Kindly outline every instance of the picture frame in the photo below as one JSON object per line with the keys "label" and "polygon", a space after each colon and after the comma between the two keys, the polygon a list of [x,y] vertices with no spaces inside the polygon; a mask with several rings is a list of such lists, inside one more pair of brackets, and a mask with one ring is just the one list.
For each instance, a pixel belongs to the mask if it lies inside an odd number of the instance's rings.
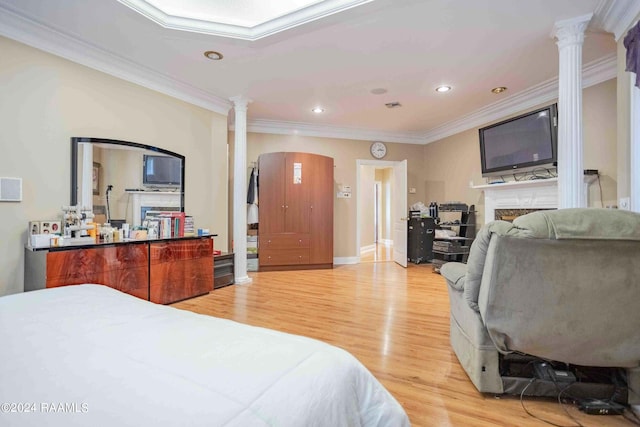
{"label": "picture frame", "polygon": [[99,189],[100,181],[100,173],[101,167],[100,163],[94,162],[93,163],[92,185],[93,193],[93,195],[99,195],[100,193]]}

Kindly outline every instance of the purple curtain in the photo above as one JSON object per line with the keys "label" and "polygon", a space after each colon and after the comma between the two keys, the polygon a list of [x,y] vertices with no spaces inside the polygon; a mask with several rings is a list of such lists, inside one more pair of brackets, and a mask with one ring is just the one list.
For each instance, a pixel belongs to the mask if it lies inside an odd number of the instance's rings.
{"label": "purple curtain", "polygon": [[623,43],[626,49],[626,71],[634,72],[636,75],[636,81],[635,85],[640,89],[640,20],[635,26],[631,28],[625,37]]}

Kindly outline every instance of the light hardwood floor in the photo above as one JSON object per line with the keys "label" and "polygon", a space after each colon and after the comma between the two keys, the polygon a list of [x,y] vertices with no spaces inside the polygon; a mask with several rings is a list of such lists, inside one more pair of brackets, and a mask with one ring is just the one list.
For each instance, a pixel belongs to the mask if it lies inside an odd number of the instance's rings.
{"label": "light hardwood floor", "polygon": [[375,243],[375,250],[365,252],[361,252],[360,259],[361,262],[378,262],[393,261],[393,247],[391,244]]}
{"label": "light hardwood floor", "polygon": [[[414,426],[539,426],[546,424],[527,415],[517,398],[507,397],[498,398],[478,393],[459,364],[449,344],[449,309],[445,281],[440,275],[432,273],[430,264],[410,265],[405,269],[392,262],[370,262],[357,265],[337,266],[332,270],[270,272],[250,273],[254,281],[249,285],[236,285],[218,289],[208,295],[173,304],[178,308],[319,339],[347,350],[357,357],[376,376],[404,407]],[[575,426],[557,402],[526,399],[526,407],[535,414],[563,426]],[[568,411],[577,418],[583,426],[624,426],[633,425],[620,416],[588,416],[569,406]]]}

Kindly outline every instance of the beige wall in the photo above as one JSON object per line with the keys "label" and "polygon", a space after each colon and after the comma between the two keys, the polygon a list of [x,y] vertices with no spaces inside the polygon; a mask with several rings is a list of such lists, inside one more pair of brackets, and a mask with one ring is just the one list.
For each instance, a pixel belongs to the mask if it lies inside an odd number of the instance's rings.
{"label": "beige wall", "polygon": [[357,222],[360,229],[360,250],[369,248],[375,244],[375,199],[374,195],[375,181],[375,175],[376,171],[374,166],[366,165],[360,165],[360,189],[358,195],[360,206],[360,214]]}
{"label": "beige wall", "polygon": [[583,158],[584,169],[599,169],[600,182],[602,189],[602,201],[600,197],[600,189],[597,182],[589,186],[589,207],[601,207],[617,205],[618,170],[617,143],[617,117],[616,78],[583,90],[584,151]]}
{"label": "beige wall", "polygon": [[186,212],[194,216],[196,227],[206,227],[221,235],[217,242],[226,245],[227,233],[226,198],[226,117],[124,81],[7,39],[0,37],[0,148],[0,176],[23,178],[23,201],[18,203],[0,203],[0,295],[21,292],[23,288],[24,248],[28,221],[58,218],[61,214],[60,207],[70,202],[70,136],[88,136],[127,140],[160,147],[186,156]]}
{"label": "beige wall", "polygon": [[[351,258],[359,256],[359,249],[356,244],[356,236],[357,226],[356,209],[358,193],[356,186],[356,159],[372,159],[369,150],[371,142],[331,138],[310,137],[294,135],[280,135],[253,133],[247,133],[247,162],[256,161],[260,153],[287,151],[307,152],[329,156],[334,158],[334,193],[337,192],[338,185],[351,185],[353,192],[352,199],[334,199],[334,257],[341,258]],[[408,194],[408,205],[424,199],[423,172],[423,145],[389,143],[387,156],[384,161],[393,161],[408,160],[408,187],[416,187],[416,194]],[[232,151],[233,133],[229,133],[230,152]]]}
{"label": "beige wall", "polygon": [[392,179],[393,175],[393,168],[384,168],[382,169],[376,169],[376,181],[381,181],[381,193],[379,235],[380,239],[389,241],[393,239],[392,233],[391,214]]}
{"label": "beige wall", "polygon": [[[424,187],[427,201],[461,201],[470,205],[476,204],[478,225],[484,223],[484,207],[483,192],[470,188],[470,183],[477,185],[486,183],[481,175],[478,129],[474,128],[432,143],[425,146],[424,155]],[[583,93],[584,137],[584,168],[597,169],[603,174],[601,178],[604,205],[617,204],[617,171],[618,162],[616,156],[616,80],[610,80],[585,89]],[[599,189],[596,182],[590,189],[590,206],[600,207]]]}

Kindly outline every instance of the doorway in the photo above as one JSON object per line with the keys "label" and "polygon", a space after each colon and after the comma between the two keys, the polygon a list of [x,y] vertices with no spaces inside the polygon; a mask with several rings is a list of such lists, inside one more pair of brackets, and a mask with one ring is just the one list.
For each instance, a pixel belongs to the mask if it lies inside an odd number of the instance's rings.
{"label": "doorway", "polygon": [[394,224],[398,220],[393,204],[398,202],[396,175],[395,169],[400,162],[372,160],[357,160],[357,224],[356,247],[359,252],[359,262],[386,262],[394,260]]}

